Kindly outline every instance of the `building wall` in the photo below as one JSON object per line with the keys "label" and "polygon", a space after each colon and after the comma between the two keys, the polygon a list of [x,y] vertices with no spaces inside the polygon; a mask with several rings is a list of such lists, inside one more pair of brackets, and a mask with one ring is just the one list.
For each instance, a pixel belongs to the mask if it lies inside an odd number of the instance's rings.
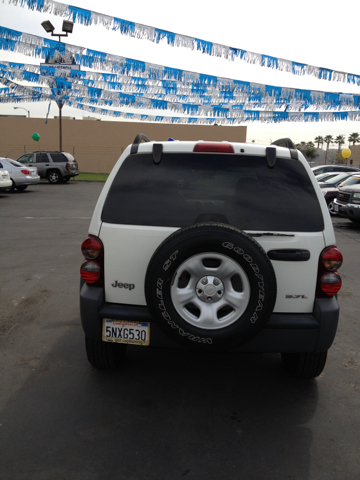
{"label": "building wall", "polygon": [[347,163],[350,164],[352,159],[352,164],[358,166],[360,165],[360,145],[354,145],[356,146],[350,145],[351,155],[349,159],[347,159]]}
{"label": "building wall", "polygon": [[[171,137],[177,140],[202,140],[246,142],[246,127],[182,125],[177,125],[146,123],[97,121],[62,119],[62,150],[72,153],[78,162],[80,171],[96,173],[109,173],[125,148],[132,143],[138,133],[143,133],[151,140],[164,141]],[[41,150],[59,150],[59,120],[50,118],[45,125],[45,119],[18,117],[0,117],[0,156],[16,159],[23,153]],[[37,143],[31,138],[34,131],[40,135],[40,139]]]}

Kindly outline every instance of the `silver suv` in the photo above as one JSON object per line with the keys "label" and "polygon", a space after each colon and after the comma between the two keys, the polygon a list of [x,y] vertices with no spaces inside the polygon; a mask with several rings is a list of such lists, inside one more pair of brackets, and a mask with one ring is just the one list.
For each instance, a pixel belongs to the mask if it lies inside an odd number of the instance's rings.
{"label": "silver suv", "polygon": [[85,259],[81,267],[80,307],[88,360],[95,368],[114,368],[121,364],[127,345],[149,346],[166,346],[215,352],[227,350],[281,353],[284,368],[294,377],[313,378],[322,372],[337,329],[339,310],[336,294],[342,285],[338,270],[342,263],[342,255],[336,247],[334,231],[325,200],[305,158],[287,138],[268,146],[222,142],[150,141],[140,133],[118,160],[102,190],[92,217],[88,236],[81,246]]}
{"label": "silver suv", "polygon": [[27,153],[19,157],[17,161],[25,165],[36,167],[40,178],[47,179],[51,184],[65,183],[72,177],[74,177],[79,174],[78,165],[74,157],[70,153],[64,152],[51,152],[39,151],[37,152]]}

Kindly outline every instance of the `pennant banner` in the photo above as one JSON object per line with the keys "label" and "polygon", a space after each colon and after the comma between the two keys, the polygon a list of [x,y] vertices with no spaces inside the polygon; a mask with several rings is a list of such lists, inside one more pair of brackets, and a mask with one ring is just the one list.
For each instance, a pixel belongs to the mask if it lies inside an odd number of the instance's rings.
{"label": "pennant banner", "polygon": [[226,107],[236,111],[250,108],[278,110],[285,108],[289,111],[298,111],[307,109],[352,111],[360,108],[360,95],[293,89],[260,84],[222,79],[217,86],[204,85],[200,88],[196,82],[183,83],[175,81],[144,79],[139,77],[110,74],[76,70],[65,70],[60,66],[47,65],[43,66],[27,65],[3,61],[0,65],[0,76],[13,80],[21,80],[51,86],[57,95],[66,94],[71,91],[78,96],[86,96],[116,101],[120,100],[144,104],[143,108],[155,108],[144,105],[156,101],[157,108],[177,110],[183,108],[181,104],[191,105],[194,110],[201,107],[204,114],[208,115],[211,109],[220,109]]}
{"label": "pennant banner", "polygon": [[[243,118],[243,110],[251,110],[280,111],[285,109],[288,112],[301,110],[298,106],[283,102],[262,103],[256,96],[253,101],[249,97],[245,103],[222,105],[224,104],[211,105],[177,102],[173,102],[151,98],[141,95],[128,94],[75,84],[61,77],[46,77],[30,72],[31,79],[35,80],[34,75],[38,75],[36,80],[46,80],[49,86],[43,87],[29,87],[20,85],[13,81],[6,78],[6,72],[3,76],[0,64],[0,79],[7,89],[0,93],[2,96],[20,92],[25,92],[29,95],[35,95],[42,94],[64,99],[74,99],[78,102],[84,102],[95,106],[116,107],[129,107],[137,109],[158,110],[164,110],[181,115],[195,115],[219,118]],[[354,106],[345,105],[344,110],[354,111]],[[329,110],[333,107],[327,104],[327,109]],[[355,109],[360,110],[359,105]],[[18,70],[19,75],[22,70]]]}
{"label": "pennant banner", "polygon": [[[61,102],[70,107],[75,108],[95,114],[128,120],[181,124],[216,125],[239,125],[251,122],[273,123],[288,122],[323,122],[346,121],[360,121],[360,112],[273,112],[250,110],[242,110],[235,118],[222,117],[218,118],[210,117],[163,116],[145,115],[107,109],[85,104],[79,101],[92,103],[94,99],[88,99],[84,98],[80,99],[65,98],[37,90],[31,96],[31,88],[22,86],[17,86],[16,91],[11,92],[11,88],[0,89],[0,103],[9,103],[30,102],[47,101],[52,100],[56,102]],[[2,90],[7,90],[6,95],[1,95]]]}
{"label": "pennant banner", "polygon": [[201,39],[187,36],[126,20],[75,7],[51,0],[8,0],[9,4],[17,5],[41,12],[52,14],[74,22],[88,26],[99,25],[123,35],[156,43],[164,42],[173,47],[180,47],[198,51],[204,54],[216,57],[220,57],[230,61],[240,60],[249,63],[298,75],[309,75],[323,80],[342,82],[360,85],[360,75],[335,71],[327,68],[313,66],[290,60],[283,59],[263,54],[251,52],[240,48],[234,48],[224,45],[218,44]]}

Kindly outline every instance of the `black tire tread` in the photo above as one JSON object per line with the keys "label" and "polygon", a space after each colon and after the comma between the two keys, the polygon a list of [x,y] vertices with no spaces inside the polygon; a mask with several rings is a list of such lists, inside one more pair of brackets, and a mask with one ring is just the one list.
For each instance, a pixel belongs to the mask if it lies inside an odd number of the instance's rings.
{"label": "black tire tread", "polygon": [[123,361],[125,356],[127,344],[121,344],[109,343],[99,340],[93,340],[85,336],[85,341],[87,357],[89,362],[94,368],[101,369],[114,369],[119,367]]}
{"label": "black tire tread", "polygon": [[314,378],[320,375],[325,367],[327,356],[327,351],[323,352],[315,352],[293,353],[282,353],[282,362],[285,369],[291,376],[298,378]]}

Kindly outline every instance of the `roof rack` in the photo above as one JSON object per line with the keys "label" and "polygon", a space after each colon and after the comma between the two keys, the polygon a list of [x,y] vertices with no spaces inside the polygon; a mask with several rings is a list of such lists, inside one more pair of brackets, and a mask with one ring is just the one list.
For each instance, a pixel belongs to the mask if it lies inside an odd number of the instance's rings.
{"label": "roof rack", "polygon": [[141,140],[144,140],[146,142],[150,142],[149,138],[145,135],[141,133],[137,134],[131,147],[130,155],[131,154],[136,154],[138,150],[139,145],[141,142]]}
{"label": "roof rack", "polygon": [[295,145],[294,144],[290,138],[281,138],[271,143],[271,145],[274,145],[288,148],[293,149],[295,149]]}

